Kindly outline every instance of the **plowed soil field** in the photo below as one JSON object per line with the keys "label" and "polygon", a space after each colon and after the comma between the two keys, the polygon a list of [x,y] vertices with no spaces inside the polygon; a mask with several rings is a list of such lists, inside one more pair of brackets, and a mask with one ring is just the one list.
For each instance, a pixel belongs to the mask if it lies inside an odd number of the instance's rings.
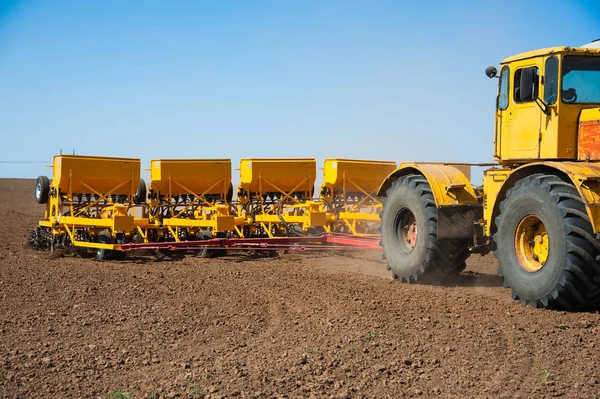
{"label": "plowed soil field", "polygon": [[596,398],[600,393],[600,316],[598,312],[570,313],[526,308],[511,299],[509,290],[503,288],[493,257],[472,256],[465,271],[453,286],[406,285],[391,280],[378,251],[322,254],[283,254],[278,258],[257,258],[235,253],[220,259],[132,257],[124,261],[105,261],[33,251],[25,245],[29,233],[43,213],[43,206],[34,203],[33,180],[0,180],[0,397],[21,398],[375,398],[426,397],[455,398],[547,398],[551,397]]}

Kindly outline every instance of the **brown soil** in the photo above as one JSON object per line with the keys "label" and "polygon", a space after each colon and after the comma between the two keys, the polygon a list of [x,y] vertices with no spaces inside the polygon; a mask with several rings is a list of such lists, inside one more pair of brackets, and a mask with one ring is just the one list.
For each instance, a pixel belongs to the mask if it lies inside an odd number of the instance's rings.
{"label": "brown soil", "polygon": [[33,180],[0,180],[0,215],[2,219],[0,261],[0,396],[41,398],[114,397],[152,398],[283,397],[364,397],[385,398],[412,397],[481,397],[498,398],[597,397],[600,393],[600,316],[597,312],[571,313],[525,308],[510,299],[510,292],[502,287],[493,257],[473,256],[456,286],[406,285],[390,280],[378,251],[343,254],[287,254],[277,259],[258,259],[235,255],[219,259],[157,260],[139,257],[119,262],[105,262],[32,251],[23,245],[44,208],[33,201]]}

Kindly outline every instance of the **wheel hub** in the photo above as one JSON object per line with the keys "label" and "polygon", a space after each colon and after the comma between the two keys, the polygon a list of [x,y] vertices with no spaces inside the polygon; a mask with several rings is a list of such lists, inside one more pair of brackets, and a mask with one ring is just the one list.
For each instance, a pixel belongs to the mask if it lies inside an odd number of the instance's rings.
{"label": "wheel hub", "polygon": [[515,247],[517,257],[522,268],[529,272],[536,272],[542,269],[548,258],[549,254],[549,244],[547,231],[541,219],[534,215],[528,215],[522,219],[517,228],[515,236]]}
{"label": "wheel hub", "polygon": [[400,211],[397,217],[396,226],[396,237],[400,244],[400,247],[406,252],[412,251],[416,246],[418,238],[418,231],[416,219],[414,215],[410,210],[405,208]]}

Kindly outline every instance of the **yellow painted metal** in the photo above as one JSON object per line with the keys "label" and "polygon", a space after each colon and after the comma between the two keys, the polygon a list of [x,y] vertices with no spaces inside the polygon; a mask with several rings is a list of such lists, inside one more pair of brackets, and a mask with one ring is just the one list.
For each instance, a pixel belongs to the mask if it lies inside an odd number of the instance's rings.
{"label": "yellow painted metal", "polygon": [[261,193],[273,192],[282,193],[303,192],[310,196],[314,188],[314,183],[316,176],[316,163],[315,159],[305,158],[273,159],[248,158],[240,160],[240,188],[247,190],[248,192]]}
{"label": "yellow painted metal", "polygon": [[[587,104],[566,103],[559,99],[553,104],[549,105],[547,113],[543,112],[540,105],[536,101],[518,102],[516,91],[519,71],[523,68],[537,67],[539,76],[546,76],[545,65],[549,57],[557,57],[559,68],[558,72],[560,77],[562,70],[562,59],[567,55],[590,56],[600,56],[599,49],[559,47],[554,47],[525,53],[505,59],[501,64],[501,68],[509,67],[509,91],[508,107],[504,110],[497,109],[496,116],[495,150],[494,155],[499,162],[505,165],[521,164],[542,159],[553,160],[573,160],[577,158],[578,127],[578,120],[580,116],[591,105]],[[539,97],[543,98],[546,85],[538,77],[539,87]]]}
{"label": "yellow painted metal", "polygon": [[162,225],[165,226],[187,228],[205,228],[219,232],[224,232],[229,230],[233,230],[236,224],[236,220],[235,216],[228,216],[217,216],[211,217],[207,216],[206,218],[198,219],[176,218],[166,218],[162,220]]}
{"label": "yellow painted metal", "polygon": [[[497,109],[496,114],[495,151],[494,156],[503,167],[484,171],[484,214],[486,235],[491,235],[494,230],[494,220],[499,211],[499,203],[505,196],[507,191],[520,179],[535,173],[558,174],[566,174],[573,182],[583,199],[595,232],[600,231],[600,188],[598,184],[599,174],[598,166],[591,162],[574,162],[578,159],[584,161],[595,159],[592,153],[596,148],[594,131],[581,138],[581,123],[598,121],[600,113],[597,105],[570,103],[564,102],[560,97],[562,81],[562,62],[565,56],[577,56],[600,57],[600,49],[561,47],[553,47],[520,54],[503,60],[501,64],[501,73],[508,71],[508,98],[506,110]],[[521,70],[530,67],[536,67],[538,71],[538,101],[519,102],[516,91],[519,83],[518,76]],[[558,97],[554,103],[547,105],[547,113],[542,102],[548,88],[547,81],[552,78],[545,69],[547,61],[552,57],[556,57],[558,68]],[[585,142],[585,147],[579,150],[587,153],[578,157],[578,146]]]}
{"label": "yellow painted metal", "polygon": [[73,245],[77,247],[84,247],[90,249],[106,249],[118,251],[122,251],[121,245],[117,244],[110,244],[85,241],[78,240],[75,234],[75,225],[70,226],[67,224],[62,224],[62,232],[56,231],[57,234],[62,234],[66,233],[70,238]]}
{"label": "yellow painted metal", "polygon": [[231,203],[232,188],[231,175],[231,159],[158,159],[151,161],[151,177],[149,201],[154,212],[150,216],[150,221],[158,229],[165,228],[176,241],[181,230],[185,230],[185,236],[194,240],[201,230],[203,235],[208,231],[214,235],[218,232],[226,232],[235,229],[236,224],[243,224],[243,218],[236,218],[235,209]]}
{"label": "yellow painted metal", "polygon": [[[498,117],[501,119],[501,135],[499,151],[498,150],[499,158],[505,161],[511,160],[530,159],[535,159],[539,157],[540,153],[541,121],[541,111],[538,105],[533,101],[521,103],[514,101],[514,95],[509,95],[511,101],[508,109],[503,111],[497,111],[502,115]],[[514,61],[511,65],[511,86],[515,79],[515,72],[521,68],[536,66],[542,71],[544,62],[544,58],[528,58],[518,61]]]}
{"label": "yellow painted metal", "polygon": [[[285,215],[283,216],[286,223],[291,224],[302,224],[304,229],[313,226],[323,226],[326,222],[326,214],[323,212],[317,212],[315,213],[311,213],[307,215]],[[253,220],[259,223],[264,223],[281,224],[281,219],[277,215],[267,214],[263,214],[261,215],[256,215]]]}
{"label": "yellow painted metal", "polygon": [[557,46],[548,48],[538,49],[522,53],[509,57],[505,58],[502,62],[502,64],[505,64],[549,55],[559,55],[567,53],[572,54],[579,54],[600,55],[600,49],[596,48],[581,48],[561,46]]}
{"label": "yellow painted metal", "polygon": [[396,162],[389,161],[357,160],[333,158],[324,160],[324,179],[321,189],[321,199],[324,204],[324,208],[328,215],[330,231],[348,232],[359,236],[377,234],[377,228],[380,222],[379,216],[382,206],[380,200],[376,197],[379,186],[386,176],[396,169]]}
{"label": "yellow painted metal", "polygon": [[[371,213],[349,212],[339,212],[338,214],[339,220],[346,221],[364,221],[375,222],[379,225],[380,219],[379,213]],[[379,211],[381,208],[381,206],[376,207]]]}
{"label": "yellow painted metal", "polygon": [[95,226],[96,227],[103,227],[115,231],[124,231],[131,232],[134,228],[134,216],[108,215],[108,217],[99,219],[95,218],[74,217],[64,216],[61,219],[59,223],[62,223],[68,226],[89,227]]}
{"label": "yellow painted metal", "polygon": [[465,205],[475,205],[480,203],[466,173],[462,170],[454,166],[434,163],[401,163],[398,169],[388,176],[378,190],[379,195],[384,195],[387,190],[395,180],[404,175],[415,173],[421,174],[426,178],[430,185],[435,202],[438,207]]}
{"label": "yellow painted metal", "polygon": [[245,158],[240,161],[240,182],[238,190],[237,215],[245,217],[245,228],[237,230],[243,234],[262,234],[271,237],[286,231],[293,225],[305,231],[311,228],[320,227],[326,230],[327,214],[321,210],[321,203],[312,200],[316,173],[316,163],[314,159],[304,158],[285,158],[281,159]]}
{"label": "yellow painted metal", "polygon": [[351,192],[366,192],[371,193],[377,190],[384,178],[396,169],[396,163],[392,161],[360,160],[333,158],[324,160],[324,178],[323,185],[329,187],[342,191]]}
{"label": "yellow painted metal", "polygon": [[121,246],[117,244],[105,244],[92,242],[82,241],[73,240],[73,245],[79,247],[91,248],[96,249],[105,249],[117,251],[122,251]]}
{"label": "yellow painted metal", "polygon": [[542,162],[530,163],[515,169],[493,169],[486,171],[484,175],[484,217],[486,224],[486,234],[491,235],[495,216],[498,214],[498,207],[506,192],[519,179],[537,173],[565,175],[570,179],[578,191],[584,203],[595,233],[600,233],[600,163],[588,162]]}
{"label": "yellow painted metal", "polygon": [[151,161],[151,189],[159,193],[167,195],[190,194],[200,195],[215,194],[220,194],[224,200],[231,184],[231,159],[159,159]]}
{"label": "yellow painted metal", "polygon": [[503,190],[505,182],[509,177],[513,170],[509,169],[489,169],[484,171],[483,184],[484,189],[483,202],[483,215],[485,222],[485,234],[489,237],[491,234],[491,227],[497,212],[497,200],[501,191]]}
{"label": "yellow painted metal", "polygon": [[55,155],[53,161],[53,172],[52,185],[63,193],[134,194],[140,178],[140,160],[132,158],[117,158],[73,155]]}
{"label": "yellow painted metal", "polygon": [[517,227],[515,234],[515,246],[517,258],[521,267],[530,272],[537,272],[543,267],[549,255],[549,244],[547,231],[541,219],[535,215],[527,215],[522,219]]}
{"label": "yellow painted metal", "polygon": [[581,111],[579,119],[579,123],[589,121],[596,121],[600,119],[600,108],[589,108]]}
{"label": "yellow painted metal", "polygon": [[93,241],[95,236],[101,231],[108,231],[113,238],[118,234],[123,238],[131,237],[135,232],[137,226],[147,226],[147,220],[143,213],[139,219],[135,215],[135,205],[133,200],[140,178],[140,159],[69,155],[55,155],[53,161],[53,172],[44,219],[39,222],[39,226],[48,228],[53,236],[64,240],[65,236],[76,246],[120,250],[120,245],[114,243],[98,243]]}

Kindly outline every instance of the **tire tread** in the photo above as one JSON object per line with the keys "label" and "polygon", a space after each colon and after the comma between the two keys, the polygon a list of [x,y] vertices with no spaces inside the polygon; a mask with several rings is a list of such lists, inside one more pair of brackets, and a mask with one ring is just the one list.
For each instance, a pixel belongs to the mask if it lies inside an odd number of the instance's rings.
{"label": "tire tread", "polygon": [[[437,240],[437,208],[429,182],[422,175],[410,174],[399,178],[387,189],[386,194],[389,198],[401,185],[407,185],[415,190],[419,195],[427,213],[427,218],[429,226],[429,233],[427,238],[429,245],[421,265],[414,273],[405,275],[398,275],[397,272],[392,271],[392,277],[408,283],[422,282],[427,283],[438,282],[452,276],[458,275],[466,266],[465,260],[470,256],[469,240]],[[387,270],[394,270],[384,248],[382,258],[388,260]],[[386,200],[383,200],[383,211],[379,214],[383,225],[385,216]],[[379,243],[383,248],[383,242]]]}
{"label": "tire tread", "polygon": [[[536,174],[519,180],[507,193],[506,198],[499,206],[500,212],[495,221],[497,226],[501,226],[506,212],[507,203],[511,196],[522,190],[527,190],[528,186],[538,185],[548,191],[548,200],[555,200],[562,213],[566,234],[566,260],[560,277],[556,285],[549,294],[542,298],[521,301],[534,307],[554,308],[570,310],[587,308],[600,301],[600,285],[596,279],[600,274],[600,265],[597,260],[600,255],[600,244],[595,238],[591,223],[582,200],[576,188],[569,182],[559,176],[554,175]],[[512,290],[513,299],[519,299],[519,295],[504,277],[504,286]],[[500,227],[494,236],[494,241],[499,242]],[[500,265],[499,270],[501,275],[503,265]]]}

